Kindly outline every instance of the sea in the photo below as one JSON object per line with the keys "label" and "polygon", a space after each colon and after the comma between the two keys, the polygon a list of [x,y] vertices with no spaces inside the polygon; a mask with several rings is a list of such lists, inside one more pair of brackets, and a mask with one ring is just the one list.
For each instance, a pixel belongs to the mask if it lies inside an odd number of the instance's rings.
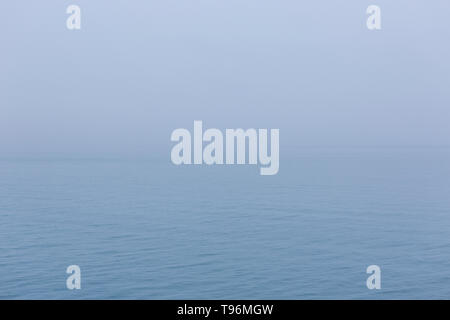
{"label": "sea", "polygon": [[[261,176],[256,165],[173,165],[168,157],[118,156],[109,157],[41,155],[37,156],[18,156],[0,155],[0,298],[6,299],[450,299],[450,148],[440,147],[319,148],[306,147],[293,155],[280,153],[280,172],[273,176]],[[67,266],[78,265],[81,271],[81,290],[69,290],[66,286]],[[368,277],[367,268],[372,265],[380,266],[381,289],[369,290],[366,283]]]}

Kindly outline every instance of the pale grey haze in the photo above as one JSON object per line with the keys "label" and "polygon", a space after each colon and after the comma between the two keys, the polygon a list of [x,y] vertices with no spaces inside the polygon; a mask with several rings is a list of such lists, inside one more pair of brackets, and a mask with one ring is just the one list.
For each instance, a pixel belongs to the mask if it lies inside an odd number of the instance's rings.
{"label": "pale grey haze", "polygon": [[[0,298],[17,299],[174,299],[374,299],[448,299],[450,295],[450,43],[450,0],[326,0],[80,0],[0,1]],[[210,166],[174,165],[171,161],[171,133],[178,128],[193,130],[194,119],[203,121],[204,128],[263,128],[280,130],[280,171],[274,176],[261,176],[257,165]],[[81,8],[81,30],[66,29],[66,7],[77,3]],[[366,8],[373,4],[381,7],[381,30],[369,31],[366,25]],[[67,266],[80,265],[82,290],[66,290]],[[367,290],[368,265],[379,265],[382,273],[381,290]]]}
{"label": "pale grey haze", "polygon": [[[239,0],[215,1],[207,0],[185,1],[75,1],[82,11],[82,29],[74,32],[66,28],[66,9],[73,1],[3,1],[0,7],[0,91],[0,153],[126,154],[169,154],[171,130],[181,127],[192,128],[193,120],[203,120],[206,127],[229,128],[280,128],[283,152],[307,146],[440,146],[449,144],[450,96],[449,88],[450,66],[450,25],[448,21],[449,1],[295,1]],[[382,31],[369,31],[366,27],[366,8],[374,2],[382,9]]]}

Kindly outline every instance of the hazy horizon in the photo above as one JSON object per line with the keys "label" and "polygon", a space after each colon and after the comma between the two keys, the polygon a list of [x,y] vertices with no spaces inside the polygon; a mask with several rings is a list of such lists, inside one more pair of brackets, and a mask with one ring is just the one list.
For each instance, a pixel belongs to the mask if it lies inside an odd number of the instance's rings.
{"label": "hazy horizon", "polygon": [[[449,299],[450,293],[450,0],[371,0],[323,1],[273,0],[99,0],[27,1],[1,1],[0,7],[0,299]],[[265,134],[252,132],[248,156],[253,165],[244,165],[244,144],[221,146],[224,129],[274,129],[267,144]],[[208,132],[220,142],[204,154],[200,148],[200,123],[192,136],[194,120],[201,120],[204,129],[215,128],[222,130]],[[381,30],[368,30],[366,8],[377,4],[381,11]],[[75,4],[81,8],[81,30],[71,29],[66,8]],[[206,165],[225,158],[226,162],[240,165]],[[183,138],[196,137],[193,149]],[[170,153],[180,136],[179,148]]]}

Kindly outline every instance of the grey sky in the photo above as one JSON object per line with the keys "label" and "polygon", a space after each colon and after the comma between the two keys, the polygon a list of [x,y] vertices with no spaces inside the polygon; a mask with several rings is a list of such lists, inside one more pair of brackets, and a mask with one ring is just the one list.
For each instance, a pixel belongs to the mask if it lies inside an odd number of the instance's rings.
{"label": "grey sky", "polygon": [[[181,126],[192,130],[193,120],[203,120],[204,126],[220,128],[279,128],[283,154],[302,146],[377,146],[450,145],[450,19],[450,2],[446,0],[349,1],[229,0],[49,1],[30,1],[14,0],[0,3],[0,154],[17,153],[66,153],[83,154],[117,152],[122,153],[160,153],[168,156],[171,148],[170,133]],[[382,12],[382,31],[367,31],[365,10],[370,3],[380,5]],[[82,9],[82,29],[74,32],[66,29],[66,6],[77,3]]]}

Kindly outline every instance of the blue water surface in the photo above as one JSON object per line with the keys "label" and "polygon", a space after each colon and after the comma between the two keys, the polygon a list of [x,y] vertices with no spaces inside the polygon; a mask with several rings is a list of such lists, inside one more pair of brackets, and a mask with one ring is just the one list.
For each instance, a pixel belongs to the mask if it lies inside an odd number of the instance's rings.
{"label": "blue water surface", "polygon": [[[402,298],[409,299],[450,298],[450,148],[305,148],[296,156],[281,155],[280,173],[275,176],[260,176],[257,166],[174,166],[168,159],[63,157],[4,157],[0,162],[0,298],[17,299],[343,299]],[[73,264],[81,266],[82,290],[66,289],[66,267]],[[382,290],[368,290],[366,268],[373,264],[380,265],[382,272]]]}

